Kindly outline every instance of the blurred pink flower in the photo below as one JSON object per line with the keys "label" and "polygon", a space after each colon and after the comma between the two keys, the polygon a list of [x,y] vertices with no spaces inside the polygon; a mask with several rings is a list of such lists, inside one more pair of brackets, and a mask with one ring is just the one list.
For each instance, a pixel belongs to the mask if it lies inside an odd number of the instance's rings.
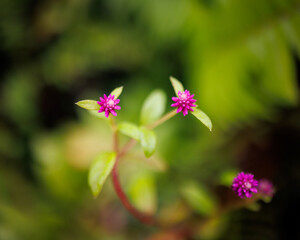
{"label": "blurred pink flower", "polygon": [[257,193],[257,191],[258,181],[254,179],[254,175],[253,174],[241,172],[234,178],[232,186],[233,191],[241,198],[248,197],[246,198],[250,198],[252,195],[252,193]]}
{"label": "blurred pink flower", "polygon": [[262,195],[268,197],[273,197],[273,196],[275,192],[275,190],[273,186],[272,182],[266,179],[261,179],[259,182],[258,188],[258,192]]}

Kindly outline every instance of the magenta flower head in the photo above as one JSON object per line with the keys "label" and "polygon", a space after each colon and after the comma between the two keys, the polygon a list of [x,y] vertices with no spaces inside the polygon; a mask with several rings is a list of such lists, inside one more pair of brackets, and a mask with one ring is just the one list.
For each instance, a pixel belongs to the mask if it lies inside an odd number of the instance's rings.
{"label": "magenta flower head", "polygon": [[121,101],[118,99],[114,99],[114,95],[110,95],[107,97],[104,93],[104,98],[100,97],[100,101],[96,102],[101,106],[98,112],[101,113],[101,112],[105,112],[105,117],[108,117],[110,112],[113,116],[117,116],[117,112],[116,114],[115,110],[120,110],[121,108],[122,107],[116,105]]}
{"label": "magenta flower head", "polygon": [[246,198],[244,197],[250,198],[252,195],[252,193],[257,193],[257,191],[258,181],[254,179],[254,175],[253,174],[241,172],[234,178],[232,186],[232,189],[235,193],[237,195],[241,198]]}
{"label": "magenta flower head", "polygon": [[185,117],[188,113],[188,111],[195,111],[191,108],[196,106],[194,103],[198,100],[193,99],[194,95],[193,93],[192,96],[188,90],[186,90],[183,92],[178,91],[178,97],[172,97],[172,99],[175,103],[172,104],[171,107],[177,107],[177,113],[182,112]]}
{"label": "magenta flower head", "polygon": [[268,197],[273,197],[273,196],[275,192],[274,186],[273,185],[270,181],[265,179],[261,179],[260,181],[259,179],[258,192],[259,193],[263,196]]}

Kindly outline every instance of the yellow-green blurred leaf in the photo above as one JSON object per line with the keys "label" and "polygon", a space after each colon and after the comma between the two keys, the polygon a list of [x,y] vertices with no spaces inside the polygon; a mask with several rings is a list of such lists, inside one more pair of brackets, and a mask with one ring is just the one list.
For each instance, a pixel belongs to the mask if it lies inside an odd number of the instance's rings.
{"label": "yellow-green blurred leaf", "polygon": [[99,195],[106,180],[112,170],[115,163],[116,158],[116,154],[113,152],[104,152],[106,153],[101,153],[95,160],[92,164],[89,171],[88,179],[89,185],[91,189],[94,196],[95,197]]}
{"label": "yellow-green blurred leaf", "polygon": [[181,82],[175,78],[171,76],[170,79],[171,83],[176,94],[178,97],[178,92],[181,91],[179,92],[184,92],[184,88]]}
{"label": "yellow-green blurred leaf", "polygon": [[76,102],[76,106],[77,104],[78,106],[87,110],[99,110],[100,108],[99,103],[98,105],[97,101],[91,100],[84,100]]}
{"label": "yellow-green blurred leaf", "polygon": [[118,125],[118,127],[119,131],[125,135],[130,137],[134,139],[139,141],[140,139],[140,132],[139,127],[131,123],[127,122],[123,122]]}
{"label": "yellow-green blurred leaf", "polygon": [[191,112],[196,118],[202,122],[205,126],[209,128],[210,131],[212,131],[212,123],[209,117],[202,111],[196,108],[195,108],[193,112]]}
{"label": "yellow-green blurred leaf", "polygon": [[252,211],[257,212],[261,209],[261,206],[258,202],[255,202],[251,203],[252,204],[246,206],[246,208]]}
{"label": "yellow-green blurred leaf", "polygon": [[129,195],[135,207],[141,211],[145,212],[149,214],[153,214],[156,210],[157,206],[157,199],[155,181],[153,174],[148,171],[141,171],[133,175],[128,186]]}
{"label": "yellow-green blurred leaf", "polygon": [[225,172],[224,170],[220,176],[220,179],[219,180],[221,185],[227,186],[231,186],[234,178],[237,176],[238,172],[237,170],[225,170]]}
{"label": "yellow-green blurred leaf", "polygon": [[150,157],[155,152],[156,144],[156,136],[154,132],[145,128],[141,127],[140,130],[141,131],[140,138],[141,144],[142,146],[146,157]]}
{"label": "yellow-green blurred leaf", "polygon": [[94,116],[101,119],[108,120],[107,116],[106,118],[105,116],[105,112],[103,112],[99,113],[98,110],[89,110],[88,112],[93,116]]}
{"label": "yellow-green blurred leaf", "polygon": [[123,86],[122,86],[120,87],[119,87],[115,89],[111,92],[111,95],[114,95],[114,99],[117,99],[119,97],[123,90]]}
{"label": "yellow-green blurred leaf", "polygon": [[200,214],[203,215],[210,215],[215,211],[216,207],[216,201],[213,195],[203,186],[202,186],[198,183],[192,182],[188,182],[183,185],[180,190],[182,195],[189,205],[196,211]]}
{"label": "yellow-green blurred leaf", "polygon": [[163,113],[164,113],[165,109],[166,101],[166,97],[165,93],[161,90],[153,90],[146,99],[143,105],[141,112],[141,124],[144,125],[151,123],[160,118]]}

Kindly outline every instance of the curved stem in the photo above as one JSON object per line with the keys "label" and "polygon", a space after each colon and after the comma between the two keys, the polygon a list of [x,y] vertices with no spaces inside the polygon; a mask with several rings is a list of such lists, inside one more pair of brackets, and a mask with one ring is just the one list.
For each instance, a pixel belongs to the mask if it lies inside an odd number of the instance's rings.
{"label": "curved stem", "polygon": [[117,194],[124,206],[132,215],[142,222],[148,224],[154,224],[155,221],[153,217],[152,216],[141,212],[134,207],[129,201],[124,191],[123,190],[119,181],[118,174],[118,157],[112,171],[112,178],[114,187]]}
{"label": "curved stem", "polygon": [[[111,121],[114,134],[114,148],[117,153],[117,156],[115,164],[112,171],[112,179],[114,188],[117,194],[125,208],[135,217],[142,222],[146,224],[153,225],[159,225],[153,216],[142,212],[137,209],[131,204],[121,186],[118,175],[118,164],[119,160],[138,142],[136,140],[132,139],[124,146],[122,150],[119,150],[118,143],[118,133],[117,126],[113,118],[111,118]],[[176,110],[173,110],[162,117],[155,122],[147,126],[148,130],[156,127],[176,115]]]}

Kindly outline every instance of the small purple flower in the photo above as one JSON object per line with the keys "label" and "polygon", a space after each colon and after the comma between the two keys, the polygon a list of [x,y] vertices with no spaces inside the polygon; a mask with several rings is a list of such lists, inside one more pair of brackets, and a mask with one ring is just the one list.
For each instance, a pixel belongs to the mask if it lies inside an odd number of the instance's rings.
{"label": "small purple flower", "polygon": [[116,114],[115,110],[120,110],[121,108],[122,107],[116,105],[121,101],[118,99],[114,99],[114,95],[110,95],[107,97],[104,93],[104,98],[100,97],[100,101],[96,102],[101,106],[98,112],[101,113],[101,112],[105,112],[105,117],[108,117],[110,112],[113,116],[117,116],[117,112]]}
{"label": "small purple flower", "polygon": [[177,107],[177,113],[182,112],[185,117],[188,113],[188,111],[194,111],[192,107],[196,107],[196,105],[194,103],[198,100],[193,99],[194,95],[193,93],[192,96],[188,90],[186,90],[183,92],[178,91],[178,97],[172,97],[172,99],[175,103],[172,104],[171,107]]}
{"label": "small purple flower", "polygon": [[246,198],[244,197],[250,198],[252,195],[252,193],[257,193],[257,191],[258,181],[254,179],[254,175],[253,174],[241,172],[234,178],[232,186],[232,189],[235,193],[237,195],[241,198]]}
{"label": "small purple flower", "polygon": [[273,196],[275,192],[275,190],[272,183],[268,180],[264,179],[260,179],[262,180],[259,180],[258,191],[262,196],[269,197],[273,197]]}

